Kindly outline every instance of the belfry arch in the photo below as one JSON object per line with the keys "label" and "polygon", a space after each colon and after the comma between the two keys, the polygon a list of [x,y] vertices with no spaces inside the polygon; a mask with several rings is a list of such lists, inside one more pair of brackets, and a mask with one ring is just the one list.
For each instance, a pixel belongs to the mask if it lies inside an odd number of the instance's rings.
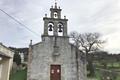
{"label": "belfry arch", "polygon": [[48,25],[48,35],[53,35],[54,31],[54,22],[49,22]]}

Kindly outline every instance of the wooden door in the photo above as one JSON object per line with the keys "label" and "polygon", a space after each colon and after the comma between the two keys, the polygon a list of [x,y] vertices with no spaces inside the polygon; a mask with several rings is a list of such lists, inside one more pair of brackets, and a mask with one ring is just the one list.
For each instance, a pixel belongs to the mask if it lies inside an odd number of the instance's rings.
{"label": "wooden door", "polygon": [[61,66],[59,65],[51,65],[50,74],[50,80],[61,80]]}

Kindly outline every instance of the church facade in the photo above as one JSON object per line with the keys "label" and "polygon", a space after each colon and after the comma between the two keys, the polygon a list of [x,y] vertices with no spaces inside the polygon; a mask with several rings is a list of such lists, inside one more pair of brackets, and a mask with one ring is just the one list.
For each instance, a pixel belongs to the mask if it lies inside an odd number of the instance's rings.
{"label": "church facade", "polygon": [[67,33],[67,24],[68,18],[67,20],[65,15],[63,19],[61,17],[61,13],[62,9],[56,5],[58,4],[56,2],[54,7],[53,5],[50,9],[50,18],[49,16],[48,18],[46,13],[44,19],[43,17],[44,23],[44,32],[42,36],[42,42],[40,42],[36,44],[32,44],[32,41],[29,48],[28,63],[28,71],[27,80],[86,80],[85,68],[85,64],[83,59],[82,57],[82,53],[73,45],[69,43],[69,37]]}

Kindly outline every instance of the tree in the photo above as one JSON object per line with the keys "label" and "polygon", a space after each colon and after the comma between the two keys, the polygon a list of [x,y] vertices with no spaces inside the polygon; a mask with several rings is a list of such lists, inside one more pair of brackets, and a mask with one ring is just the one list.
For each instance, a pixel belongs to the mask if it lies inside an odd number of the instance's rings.
{"label": "tree", "polygon": [[88,68],[92,77],[94,75],[93,71],[94,73],[93,69],[92,60],[89,56],[88,58],[88,54],[96,51],[99,50],[100,46],[101,48],[101,44],[102,44],[106,41],[100,40],[100,34],[98,33],[83,33],[83,34],[75,32],[71,32],[70,34],[70,38],[71,37],[73,42],[75,46],[81,50],[81,52],[85,54],[86,55],[86,59],[88,63],[88,66],[91,66]]}
{"label": "tree", "polygon": [[21,58],[19,54],[20,53],[15,52],[14,56],[13,61],[16,62],[17,65],[19,66],[21,63]]}
{"label": "tree", "polygon": [[[106,67],[107,69],[107,64],[109,61],[109,56],[108,52],[104,51],[97,51],[92,54],[96,57],[93,57],[94,61],[98,62],[100,66],[101,64],[105,70]],[[94,60],[94,58],[95,58],[95,59]]]}

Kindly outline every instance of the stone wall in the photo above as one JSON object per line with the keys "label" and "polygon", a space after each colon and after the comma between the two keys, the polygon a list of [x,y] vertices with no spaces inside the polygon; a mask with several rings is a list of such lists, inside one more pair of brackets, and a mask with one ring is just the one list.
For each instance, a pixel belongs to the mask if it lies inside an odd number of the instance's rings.
{"label": "stone wall", "polygon": [[[70,44],[69,43],[69,39],[67,38],[61,37],[57,37],[56,40],[56,46],[58,46],[58,52],[56,56],[53,55],[54,51],[55,37],[51,37],[53,36],[49,37],[44,37],[42,42],[34,45],[32,47],[32,54],[31,59],[32,57],[31,61],[32,60],[30,64],[30,76],[29,76],[31,80],[50,80],[50,65],[53,64],[57,64],[61,65],[61,80],[83,80],[85,76],[84,75],[84,67],[82,62],[80,60],[79,65],[79,69],[80,69],[77,73],[77,70],[76,65],[77,67],[76,60],[76,51],[75,47]],[[77,78],[77,74],[79,74],[79,78]]]}
{"label": "stone wall", "polygon": [[0,68],[1,72],[0,70],[1,75],[0,80],[9,80],[10,71],[12,67],[12,64],[14,52],[12,51],[8,48],[2,44],[0,42],[0,57],[1,55],[0,59],[1,58],[0,62],[1,70]]}
{"label": "stone wall", "polygon": [[3,54],[4,52],[4,55],[9,57],[13,57],[14,52],[7,47],[5,46],[1,43],[0,44],[0,50]]}

